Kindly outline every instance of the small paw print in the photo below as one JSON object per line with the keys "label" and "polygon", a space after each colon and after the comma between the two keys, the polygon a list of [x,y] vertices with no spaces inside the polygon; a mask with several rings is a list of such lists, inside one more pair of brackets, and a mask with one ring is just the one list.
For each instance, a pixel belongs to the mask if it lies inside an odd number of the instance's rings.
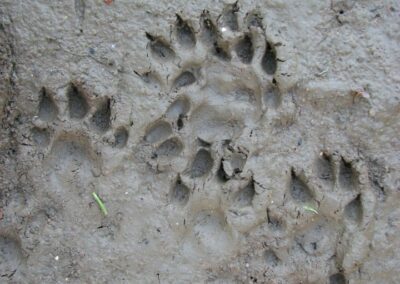
{"label": "small paw print", "polygon": [[[375,196],[368,178],[368,170],[362,162],[350,157],[322,150],[316,159],[312,168],[306,169],[292,169],[288,191],[285,200],[285,205],[290,213],[290,217],[286,219],[286,223],[291,225],[286,230],[302,232],[302,228],[309,227],[308,233],[298,234],[297,241],[308,255],[328,255],[335,253],[343,271],[348,273],[354,270],[363,261],[367,251],[371,229],[373,229],[373,218],[375,211]],[[316,212],[311,211],[306,208],[313,208]]]}
{"label": "small paw print", "polygon": [[[46,191],[52,199],[68,203],[69,208],[76,209],[65,213],[74,215],[72,217],[85,223],[87,219],[82,218],[88,214],[88,203],[92,204],[91,191],[101,191],[101,182],[99,185],[98,179],[104,176],[104,157],[103,152],[107,150],[107,155],[115,155],[128,144],[129,133],[125,125],[114,125],[113,99],[108,97],[95,96],[80,82],[70,82],[67,87],[56,94],[46,88],[42,88],[39,97],[37,116],[33,118],[33,127],[30,134],[30,139],[35,146],[34,151],[42,161],[42,169],[32,169],[33,175],[44,178]],[[100,216],[97,211],[93,210],[93,216]],[[102,192],[104,197],[110,192]]]}

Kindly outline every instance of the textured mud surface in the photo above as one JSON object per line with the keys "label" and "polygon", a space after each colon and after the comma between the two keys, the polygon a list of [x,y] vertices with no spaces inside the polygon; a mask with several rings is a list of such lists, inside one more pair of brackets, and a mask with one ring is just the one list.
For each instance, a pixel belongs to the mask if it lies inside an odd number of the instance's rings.
{"label": "textured mud surface", "polygon": [[[0,282],[8,283],[399,283],[400,245],[400,59],[400,7],[397,1],[250,1],[228,2],[202,1],[196,4],[185,1],[10,1],[0,3],[0,119]],[[108,210],[108,216],[103,215],[92,196],[93,191],[100,196]]]}

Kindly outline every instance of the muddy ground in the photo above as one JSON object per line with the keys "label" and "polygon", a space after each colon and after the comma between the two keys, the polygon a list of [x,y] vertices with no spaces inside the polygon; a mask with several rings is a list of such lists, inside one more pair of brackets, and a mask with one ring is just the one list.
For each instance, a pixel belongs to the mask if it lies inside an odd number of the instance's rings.
{"label": "muddy ground", "polygon": [[[0,6],[0,275],[0,283],[387,283],[399,283],[400,235],[400,6],[398,1],[294,1],[290,0],[252,1],[140,1],[118,0],[18,1],[2,0]],[[102,211],[93,193],[105,204]]]}

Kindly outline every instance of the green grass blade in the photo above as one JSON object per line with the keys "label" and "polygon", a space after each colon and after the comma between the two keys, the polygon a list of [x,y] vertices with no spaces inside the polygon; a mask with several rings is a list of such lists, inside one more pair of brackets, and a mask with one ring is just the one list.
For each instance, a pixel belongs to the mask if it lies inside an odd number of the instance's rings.
{"label": "green grass blade", "polygon": [[94,192],[92,192],[92,195],[97,203],[100,209],[105,216],[109,215],[108,214],[107,210],[104,204],[97,194]]}
{"label": "green grass blade", "polygon": [[318,211],[312,207],[310,206],[305,205],[304,207],[303,205],[303,209],[305,209],[307,211],[314,212],[312,213],[318,214]]}

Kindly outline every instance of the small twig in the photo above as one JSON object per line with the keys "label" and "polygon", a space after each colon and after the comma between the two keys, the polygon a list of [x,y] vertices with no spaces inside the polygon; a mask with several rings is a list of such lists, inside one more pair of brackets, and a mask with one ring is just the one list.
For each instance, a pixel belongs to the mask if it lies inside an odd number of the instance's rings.
{"label": "small twig", "polygon": [[327,70],[324,70],[317,74],[315,75],[319,77],[325,74],[329,71],[329,68],[325,69]]}
{"label": "small twig", "polygon": [[108,214],[107,210],[104,204],[97,194],[94,192],[93,191],[92,195],[97,203],[100,209],[105,216],[109,215]]}

